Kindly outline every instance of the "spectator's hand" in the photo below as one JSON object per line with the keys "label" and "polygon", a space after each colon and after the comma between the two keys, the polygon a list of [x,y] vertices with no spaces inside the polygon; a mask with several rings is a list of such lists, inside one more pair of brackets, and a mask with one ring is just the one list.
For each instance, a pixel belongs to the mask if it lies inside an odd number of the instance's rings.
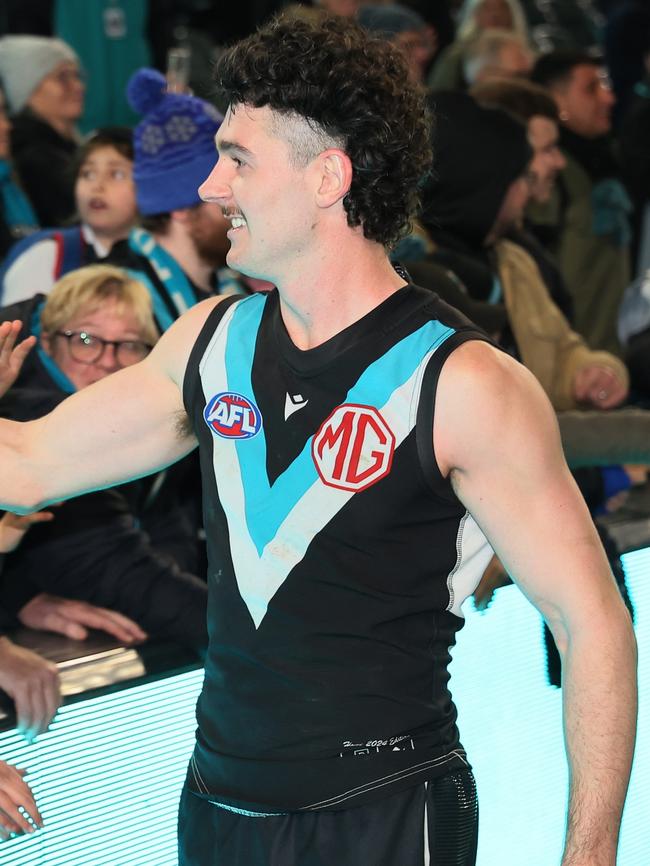
{"label": "spectator's hand", "polygon": [[27,771],[18,769],[0,760],[0,839],[5,840],[13,833],[33,832],[36,828],[19,812],[19,807],[23,808],[38,827],[43,827],[43,821],[33,797],[31,790],[23,778]]}
{"label": "spectator's hand", "polygon": [[6,637],[0,637],[0,686],[15,702],[18,727],[30,741],[38,734],[46,731],[61,702],[58,667],[30,650],[15,645]]}
{"label": "spectator's hand", "polygon": [[135,622],[120,613],[77,600],[62,598],[44,593],[40,593],[29,601],[18,613],[18,617],[22,624],[34,629],[52,631],[76,640],[84,640],[88,635],[87,627],[107,632],[126,645],[146,640],[147,635]]}
{"label": "spectator's hand", "polygon": [[0,520],[0,553],[7,553],[13,550],[19,545],[28,530],[33,524],[50,521],[54,516],[51,512],[43,511],[21,516],[8,512],[4,514]]}
{"label": "spectator's hand", "polygon": [[476,609],[484,612],[492,601],[495,590],[503,586],[510,584],[511,580],[498,557],[494,554],[487,566],[479,583],[473,594],[473,597]]}
{"label": "spectator's hand", "polygon": [[596,408],[603,409],[610,409],[620,405],[627,398],[628,390],[624,382],[620,380],[612,369],[603,366],[594,365],[581,368],[576,374],[573,384],[574,397],[578,402],[590,404]]}
{"label": "spectator's hand", "polygon": [[0,327],[0,397],[4,395],[14,382],[18,375],[25,359],[36,342],[36,338],[32,335],[16,345],[16,340],[22,324],[18,319],[12,322],[1,322]]}

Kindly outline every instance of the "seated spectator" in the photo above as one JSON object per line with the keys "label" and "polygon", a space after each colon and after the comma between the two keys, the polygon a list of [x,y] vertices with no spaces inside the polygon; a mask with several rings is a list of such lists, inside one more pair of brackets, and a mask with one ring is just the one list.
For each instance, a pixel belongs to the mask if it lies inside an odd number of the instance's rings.
{"label": "seated spectator", "polygon": [[630,255],[631,232],[629,218],[632,204],[621,182],[610,134],[614,99],[600,61],[579,51],[565,50],[542,56],[537,60],[531,78],[548,89],[558,105],[560,122],[560,145],[567,164],[560,174],[553,198],[546,206],[535,205],[529,209],[530,223],[540,239],[555,255],[565,282],[573,300],[575,328],[591,347],[621,354],[617,331],[618,312],[623,293],[631,278]]}
{"label": "seated spectator", "polygon": [[[0,263],[14,242],[36,230],[38,226],[37,218],[27,198],[19,185],[11,162],[10,151],[10,137],[11,123],[8,118],[4,93],[0,90]],[[0,298],[2,293],[0,288]]]}
{"label": "seated spectator", "polygon": [[425,72],[430,62],[430,51],[426,31],[426,24],[423,18],[415,11],[399,4],[370,4],[360,7],[358,18],[359,24],[374,35],[381,36],[399,47],[404,53],[412,80],[418,83],[424,83]]}
{"label": "seated spectator", "polygon": [[[533,158],[530,164],[529,185],[530,201],[544,206],[552,199],[559,172],[566,166],[566,161],[558,146],[558,134],[559,113],[555,102],[545,89],[528,81],[508,79],[494,79],[472,87],[471,95],[481,104],[504,109],[526,125],[528,140],[533,150]],[[573,324],[573,303],[560,272],[553,258],[531,232],[522,225],[514,227],[511,232],[516,242],[523,246],[534,259],[542,274],[545,283],[553,300],[570,323]]]}
{"label": "seated spectator", "polygon": [[80,148],[75,162],[74,189],[76,208],[80,224],[64,228],[53,228],[34,233],[13,247],[0,270],[0,303],[7,305],[32,297],[36,293],[49,294],[55,282],[69,271],[105,258],[117,241],[126,238],[137,219],[137,209],[133,179],[133,148],[131,131],[124,127],[111,127],[99,130],[90,136]]}
{"label": "seated spectator", "polygon": [[524,40],[512,31],[493,29],[487,29],[467,46],[463,59],[463,75],[469,87],[496,77],[526,77],[531,70],[533,61],[532,53]]}
{"label": "seated spectator", "polygon": [[529,40],[526,19],[521,7],[520,0],[466,0],[460,14],[457,31],[456,40],[443,51],[437,59],[428,80],[429,86],[435,90],[453,89],[464,90],[468,85],[463,73],[463,62],[467,48],[475,40],[487,29],[497,29],[510,31],[519,37],[524,45],[529,45]]}
{"label": "seated spectator", "polygon": [[[159,329],[165,331],[178,316],[198,301],[220,291],[218,269],[224,266],[229,243],[226,234],[231,225],[217,205],[201,201],[197,190],[213,168],[217,158],[214,138],[223,118],[212,105],[190,95],[166,92],[166,79],[155,70],[143,69],[134,74],[129,84],[128,95],[132,108],[145,116],[134,132],[134,180],[142,227],[132,230],[127,241],[115,243],[107,261],[130,270],[148,288]],[[227,272],[225,279],[231,286],[233,277]]]}
{"label": "seated spectator", "polygon": [[510,326],[502,341],[538,378],[556,410],[620,405],[627,396],[627,373],[623,364],[611,354],[592,351],[568,324],[551,299],[536,262],[522,246],[505,239],[512,228],[520,220],[529,197],[531,151],[525,126],[499,109],[482,108],[466,94],[440,93],[433,97],[437,118],[434,144],[435,176],[423,193],[424,221],[437,247],[434,257],[457,274],[477,299],[505,302]]}
{"label": "seated spectator", "polygon": [[[14,700],[18,727],[30,739],[47,729],[60,704],[59,673],[55,665],[31,651],[16,645],[2,632],[12,623],[0,607],[0,688]],[[106,630],[127,644],[147,637],[136,624],[115,612],[103,610],[81,602],[72,602],[37,593],[18,614],[24,624],[61,633],[73,639],[83,639],[87,634],[85,626]],[[30,833],[42,826],[43,822],[30,789],[24,779],[26,772],[0,761],[0,841],[4,841],[13,833]],[[28,353],[34,344],[34,338],[28,338],[16,346],[17,324],[3,323],[0,327],[0,398],[15,380]],[[6,513],[0,520],[0,572],[2,568],[3,556],[16,548],[31,524],[53,519],[50,511],[22,517]]]}
{"label": "seated spectator", "polygon": [[[205,607],[206,583],[184,571],[164,551],[155,549],[137,519],[136,508],[145,483],[148,498],[157,485],[138,481],[133,484],[81,496],[57,507],[55,520],[34,527],[20,547],[5,560],[2,595],[4,608],[14,614],[22,610],[32,596],[32,589],[84,601],[119,612],[135,620],[150,636],[166,637],[201,649],[206,643]],[[0,402],[0,415],[20,421],[42,416],[73,392],[146,357],[157,336],[147,289],[115,267],[92,265],[65,275],[46,299],[41,295],[0,311],[0,319],[19,320],[38,342],[9,391]],[[185,541],[189,547],[196,543],[191,531]]]}
{"label": "seated spectator", "polygon": [[71,169],[78,146],[76,123],[83,111],[85,89],[76,55],[71,48],[59,39],[25,35],[13,35],[0,38],[0,83],[4,89],[12,116],[11,151],[20,180],[42,226],[59,226],[74,214],[74,202],[71,178]]}

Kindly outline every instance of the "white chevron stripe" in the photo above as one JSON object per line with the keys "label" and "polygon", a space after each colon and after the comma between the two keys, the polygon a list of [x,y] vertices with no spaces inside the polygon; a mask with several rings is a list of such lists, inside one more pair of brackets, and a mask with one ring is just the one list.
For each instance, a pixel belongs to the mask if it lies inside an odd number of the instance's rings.
{"label": "white chevron stripe", "polygon": [[[260,627],[268,608],[268,604],[292,570],[302,559],[311,541],[344,506],[355,493],[327,486],[318,478],[294,506],[280,525],[274,537],[259,555],[248,530],[245,507],[246,502],[235,442],[213,435],[213,464],[219,495],[228,523],[232,559],[239,590],[256,628]],[[403,386],[395,390],[384,406],[377,407],[396,437],[396,449],[414,427],[423,371],[434,351],[430,351]],[[223,339],[216,333],[210,343],[199,368],[206,398],[228,389],[224,357],[226,341],[223,329],[230,323],[231,315],[220,329]]]}

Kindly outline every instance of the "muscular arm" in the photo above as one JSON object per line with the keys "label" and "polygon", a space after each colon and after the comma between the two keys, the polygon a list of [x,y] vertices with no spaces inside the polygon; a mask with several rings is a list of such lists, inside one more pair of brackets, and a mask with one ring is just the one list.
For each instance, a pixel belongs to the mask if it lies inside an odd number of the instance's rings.
{"label": "muscular arm", "polygon": [[194,437],[183,422],[182,381],[191,349],[202,326],[217,301],[211,299],[196,306],[175,323],[143,362],[118,372],[70,397],[49,414],[37,421],[22,423],[0,420],[0,508],[21,513],[35,510],[45,503],[59,500],[149,474],[181,458],[196,445]]}
{"label": "muscular arm", "polygon": [[457,495],[477,520],[510,574],[548,622],[562,656],[565,739],[570,773],[569,814],[563,866],[614,866],[621,814],[627,789],[634,744],[636,717],[636,649],[632,626],[585,505],[565,465],[553,411],[532,376],[523,368],[485,344],[469,343],[456,350],[442,370],[436,402],[436,418],[445,418],[434,430],[434,445],[442,474],[450,474]]}

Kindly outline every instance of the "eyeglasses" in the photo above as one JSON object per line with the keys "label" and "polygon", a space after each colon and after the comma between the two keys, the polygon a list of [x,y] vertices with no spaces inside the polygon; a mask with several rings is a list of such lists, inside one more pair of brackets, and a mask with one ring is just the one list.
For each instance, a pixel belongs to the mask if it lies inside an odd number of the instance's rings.
{"label": "eyeglasses", "polygon": [[63,69],[59,71],[52,73],[50,77],[55,80],[64,87],[67,87],[73,84],[79,83],[84,84],[86,83],[86,76],[84,71],[80,69]]}
{"label": "eyeglasses", "polygon": [[118,363],[122,366],[128,366],[143,360],[152,349],[152,345],[142,341],[135,340],[113,341],[101,338],[83,331],[74,331],[66,330],[53,332],[55,336],[60,336],[66,339],[71,356],[76,361],[83,364],[93,364],[100,360],[108,346],[112,346]]}

